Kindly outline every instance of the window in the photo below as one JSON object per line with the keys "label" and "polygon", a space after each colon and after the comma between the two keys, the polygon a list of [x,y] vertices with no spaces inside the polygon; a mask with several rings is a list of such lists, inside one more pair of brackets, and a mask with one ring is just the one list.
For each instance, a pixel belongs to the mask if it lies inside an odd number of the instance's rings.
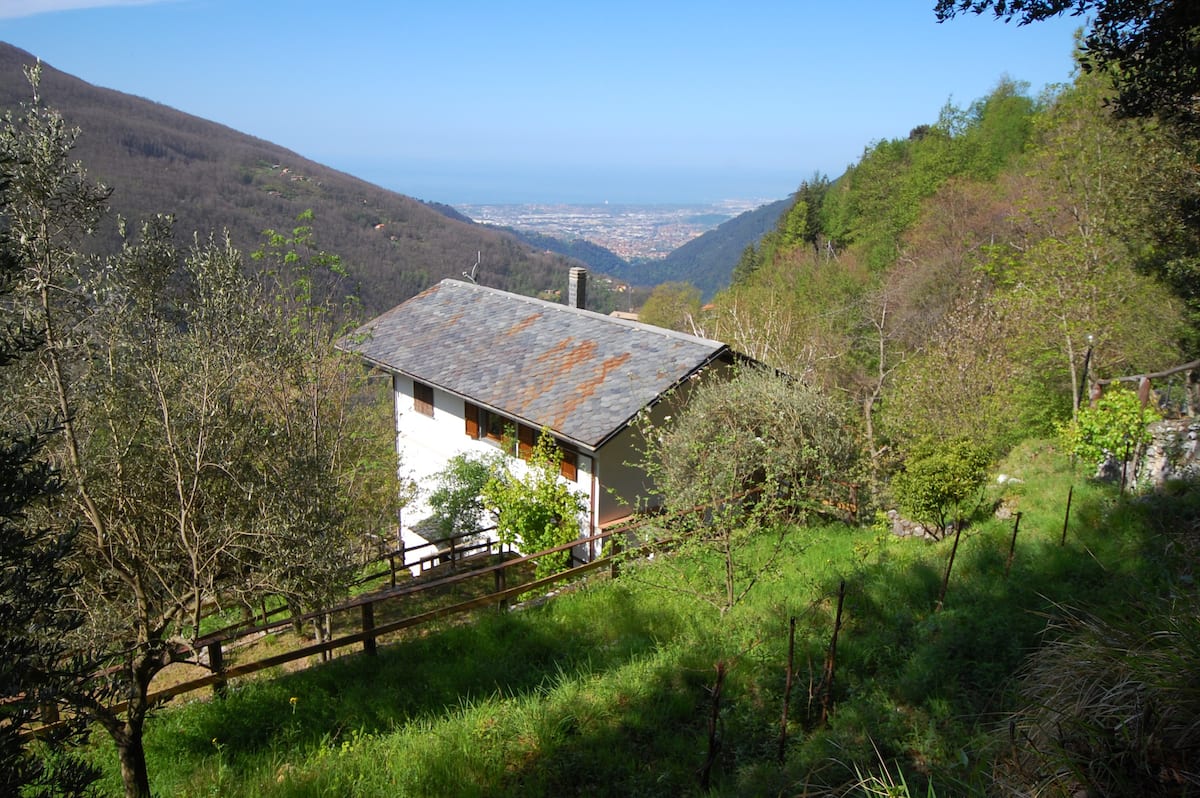
{"label": "window", "polygon": [[[489,441],[500,447],[508,454],[528,461],[539,436],[538,430],[489,411],[469,402],[464,402],[465,433],[469,438]],[[557,443],[561,454],[560,473],[564,478],[574,481],[578,480],[577,452],[561,443]]]}
{"label": "window", "polygon": [[502,446],[512,426],[512,422],[508,422],[503,417],[485,410],[481,410],[481,427],[482,437]]}
{"label": "window", "polygon": [[469,402],[464,402],[465,433],[469,438],[489,441],[501,446],[510,441],[518,425],[497,414],[491,412]]}
{"label": "window", "polygon": [[413,389],[414,411],[433,418],[434,412],[434,396],[433,387],[414,380],[413,383]]}

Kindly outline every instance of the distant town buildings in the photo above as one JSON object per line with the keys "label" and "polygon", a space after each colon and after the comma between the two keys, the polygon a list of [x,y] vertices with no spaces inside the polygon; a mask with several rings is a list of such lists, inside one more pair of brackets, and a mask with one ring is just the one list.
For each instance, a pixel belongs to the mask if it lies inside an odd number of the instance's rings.
{"label": "distant town buildings", "polygon": [[517,205],[459,205],[457,209],[477,222],[547,235],[566,240],[582,239],[603,247],[625,259],[664,257],[677,248],[727,220],[761,205],[762,200],[739,201],[703,205],[565,205],[543,204]]}

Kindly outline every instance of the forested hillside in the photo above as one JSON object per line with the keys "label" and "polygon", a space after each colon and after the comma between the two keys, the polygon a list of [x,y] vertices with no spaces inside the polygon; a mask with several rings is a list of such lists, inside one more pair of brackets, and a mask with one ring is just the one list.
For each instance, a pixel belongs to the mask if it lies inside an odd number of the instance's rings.
{"label": "forested hillside", "polygon": [[[914,129],[907,138],[873,142],[847,173],[832,183],[818,176],[804,183],[774,230],[741,257],[731,287],[719,293],[707,314],[675,286],[659,289],[655,317],[686,330],[692,323],[670,321],[691,318],[709,334],[773,366],[846,397],[856,409],[878,475],[927,438],[965,437],[996,454],[1025,437],[1048,434],[1080,404],[1083,381],[1156,371],[1196,357],[1200,301],[1200,224],[1196,223],[1195,141],[1147,120],[1119,118],[1104,100],[1108,87],[1099,74],[1082,74],[1073,84],[1034,98],[1023,85],[1003,79],[990,95],[965,108],[947,106],[938,119]],[[674,306],[691,301],[690,317]]]}
{"label": "forested hillside", "polygon": [[[311,208],[317,245],[342,257],[368,313],[383,311],[443,278],[457,276],[481,259],[477,278],[482,284],[526,294],[565,286],[567,263],[563,258],[529,247],[498,231],[453,218],[413,198],[391,192],[307,160],[288,150],[150,101],[93,86],[43,64],[40,93],[42,100],[83,131],[74,153],[93,177],[111,187],[110,214],[100,227],[99,247],[110,250],[116,243],[117,214],[134,221],[165,213],[175,216],[177,240],[187,246],[196,232],[203,238],[228,230],[234,246],[247,253],[262,245],[264,229],[291,230],[300,214]],[[34,96],[22,69],[36,61],[36,56],[0,42],[0,108],[13,109]]]}
{"label": "forested hillside", "polygon": [[666,283],[687,282],[699,289],[704,298],[709,298],[719,290],[729,286],[731,274],[739,257],[746,248],[755,246],[764,235],[774,228],[780,216],[790,205],[789,200],[780,200],[740,214],[679,247],[661,260],[630,263],[612,263],[603,271],[636,286],[654,286]]}

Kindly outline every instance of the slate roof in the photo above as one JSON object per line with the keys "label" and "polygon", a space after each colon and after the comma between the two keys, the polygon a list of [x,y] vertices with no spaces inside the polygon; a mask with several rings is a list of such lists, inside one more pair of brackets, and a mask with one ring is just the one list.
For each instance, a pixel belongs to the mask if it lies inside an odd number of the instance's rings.
{"label": "slate roof", "polygon": [[545,425],[562,438],[594,450],[626,426],[642,408],[715,359],[730,352],[726,344],[451,279],[447,279],[367,323],[340,345],[378,366],[417,379],[538,429]]}

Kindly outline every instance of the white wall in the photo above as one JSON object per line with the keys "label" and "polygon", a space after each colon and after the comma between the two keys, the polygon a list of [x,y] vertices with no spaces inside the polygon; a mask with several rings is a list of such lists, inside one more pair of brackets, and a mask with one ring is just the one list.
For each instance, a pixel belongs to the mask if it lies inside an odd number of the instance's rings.
{"label": "white wall", "polygon": [[[434,388],[434,414],[432,418],[414,409],[412,378],[394,375],[393,380],[398,453],[401,461],[401,476],[414,480],[420,491],[417,499],[404,508],[401,519],[401,535],[407,546],[419,545],[440,536],[423,524],[431,514],[426,499],[434,484],[433,477],[444,468],[450,459],[459,454],[491,455],[500,450],[490,441],[473,439],[467,436],[465,424],[465,402],[458,397]],[[581,457],[577,481],[562,480],[584,497],[589,507],[588,517],[580,520],[580,535],[588,535],[589,519],[594,516],[592,480],[594,471],[589,457]],[[519,473],[527,466],[517,458],[510,458],[514,470]],[[430,550],[410,553],[411,559],[434,551]]]}
{"label": "white wall", "polygon": [[[430,418],[414,409],[412,379],[395,375],[394,384],[397,438],[402,474],[416,481],[422,494],[402,512],[401,534],[409,546],[438,537],[437,533],[420,534],[421,524],[431,514],[425,499],[432,487],[432,476],[441,471],[452,456],[463,453],[492,454],[499,450],[491,441],[470,439],[465,433],[465,402],[460,398],[434,388],[434,416]],[[636,424],[623,430],[596,453],[581,452],[578,461],[578,479],[573,482],[562,480],[587,499],[588,517],[580,518],[580,534],[585,537],[598,531],[601,525],[661,502],[650,493],[650,481],[640,469],[630,465],[642,461],[641,429]],[[649,410],[651,423],[660,424],[684,407],[692,385],[686,383]],[[600,554],[595,548],[580,546],[575,553],[578,558],[585,558]],[[728,369],[728,363],[714,363],[708,371],[723,375]],[[525,468],[524,463],[512,457],[516,471]]]}

